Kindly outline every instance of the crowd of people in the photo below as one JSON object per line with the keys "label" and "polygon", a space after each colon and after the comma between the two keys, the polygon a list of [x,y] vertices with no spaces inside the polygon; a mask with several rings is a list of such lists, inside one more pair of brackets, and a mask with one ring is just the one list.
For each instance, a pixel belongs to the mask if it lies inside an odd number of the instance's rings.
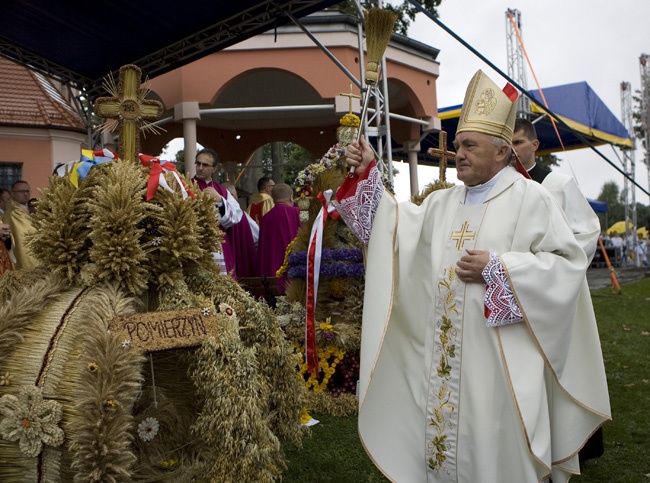
{"label": "crowd of people", "polygon": [[604,232],[602,238],[605,247],[610,250],[611,255],[610,258],[614,266],[622,266],[650,268],[650,235],[645,237],[641,234],[628,236],[614,231],[610,233]]}
{"label": "crowd of people", "polygon": [[[192,179],[203,192],[214,198],[221,229],[225,234],[221,252],[212,254],[221,267],[222,273],[231,275],[236,279],[240,277],[257,277],[276,278],[276,273],[283,263],[287,246],[295,237],[300,226],[300,209],[294,204],[292,187],[284,183],[277,183],[267,176],[258,179],[258,193],[253,196],[247,210],[243,211],[239,203],[235,186],[228,182],[218,184],[212,179],[219,166],[219,158],[214,150],[207,148],[198,152],[196,158],[196,176]],[[277,291],[282,295],[285,290],[286,276],[277,279]]]}

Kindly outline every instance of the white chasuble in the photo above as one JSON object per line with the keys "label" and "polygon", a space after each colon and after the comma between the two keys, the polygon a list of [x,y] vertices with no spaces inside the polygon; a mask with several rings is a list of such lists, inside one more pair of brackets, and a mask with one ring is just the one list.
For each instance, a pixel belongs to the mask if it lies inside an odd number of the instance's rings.
{"label": "white chasuble", "polygon": [[[501,483],[506,481],[537,482],[551,476],[559,483],[578,471],[577,452],[592,433],[610,416],[602,355],[585,277],[587,261],[556,202],[545,189],[508,168],[481,205],[464,206],[465,188],[461,186],[432,193],[420,207],[409,202],[397,204],[391,194],[384,194],[376,211],[367,256],[366,283],[361,350],[359,430],[362,443],[375,463],[393,482]],[[456,262],[469,247],[498,254],[525,321],[499,327],[487,327],[484,312],[485,285],[460,282],[455,275]]]}

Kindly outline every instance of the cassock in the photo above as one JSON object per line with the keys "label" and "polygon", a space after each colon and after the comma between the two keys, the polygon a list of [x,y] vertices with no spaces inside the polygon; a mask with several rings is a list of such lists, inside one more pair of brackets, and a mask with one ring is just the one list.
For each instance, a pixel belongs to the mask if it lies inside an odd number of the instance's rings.
{"label": "cassock", "polygon": [[[286,249],[290,242],[296,237],[300,224],[300,212],[299,208],[280,203],[274,206],[261,220],[258,247],[258,265],[261,277],[275,277],[278,269],[283,265]],[[278,288],[281,293],[285,293],[284,286],[287,280],[286,274],[278,280]]]}
{"label": "cassock", "polygon": [[247,212],[255,222],[259,225],[261,218],[267,214],[274,206],[274,202],[271,196],[266,193],[257,193],[252,196]]}
{"label": "cassock", "polygon": [[241,220],[226,231],[229,244],[233,248],[237,277],[254,277],[258,276],[257,263],[257,245],[259,234],[259,227],[245,211]]}
{"label": "cassock", "polygon": [[527,170],[529,175],[531,179],[539,183],[543,183],[544,179],[552,172],[549,170],[544,168],[537,163],[533,167]]}
{"label": "cassock", "polygon": [[[368,236],[366,279],[361,346],[359,428],[362,443],[376,465],[393,481],[468,483],[538,482],[552,476],[554,483],[563,483],[579,471],[577,453],[592,433],[611,417],[600,343],[586,278],[587,258],[571,231],[559,206],[547,190],[508,167],[500,172],[479,197],[478,204],[465,204],[468,187],[460,186],[433,192],[420,206],[407,202],[398,204],[392,195],[383,190],[379,171],[372,165],[357,183],[348,179],[338,191],[339,213],[361,240]],[[457,260],[471,247],[495,253],[497,281],[491,280],[488,290],[483,284],[460,282],[455,272]],[[511,323],[507,320],[486,326],[499,313],[519,312],[522,321]],[[377,207],[373,221],[368,207]]]}
{"label": "cassock", "polygon": [[3,222],[10,226],[12,243],[11,241],[12,250],[9,255],[13,254],[13,262],[14,269],[33,269],[39,265],[39,261],[36,259],[27,245],[27,235],[33,231],[32,221],[26,207],[12,200],[11,199],[3,217]]}
{"label": "cassock", "polygon": [[242,218],[242,210],[237,201],[225,188],[211,180],[207,182],[194,176],[193,180],[203,192],[208,186],[213,188],[222,196],[224,203],[222,208],[215,207],[219,212],[218,216],[220,224],[220,228],[224,233],[221,253],[213,253],[213,257],[220,267],[222,274],[230,274],[236,279],[237,275],[234,255],[233,250],[229,243],[227,235],[227,230],[239,222]]}

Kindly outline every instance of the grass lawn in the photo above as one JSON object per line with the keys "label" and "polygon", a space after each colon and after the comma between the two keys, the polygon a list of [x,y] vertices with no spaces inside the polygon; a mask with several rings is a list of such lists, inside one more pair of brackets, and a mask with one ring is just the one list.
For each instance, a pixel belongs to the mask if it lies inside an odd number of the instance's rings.
{"label": "grass lawn", "polygon": [[[580,476],[572,478],[573,483],[629,483],[650,482],[650,277],[642,280],[625,284],[620,295],[606,289],[591,292],[598,323],[608,380],[613,420],[604,426],[605,453],[600,459],[587,461]],[[366,454],[359,440],[356,427],[357,417],[337,417],[314,414],[321,423],[313,427],[311,436],[304,439],[302,449],[287,447],[288,468],[283,481],[289,483],[341,483],[384,482],[388,481],[375,467]]]}

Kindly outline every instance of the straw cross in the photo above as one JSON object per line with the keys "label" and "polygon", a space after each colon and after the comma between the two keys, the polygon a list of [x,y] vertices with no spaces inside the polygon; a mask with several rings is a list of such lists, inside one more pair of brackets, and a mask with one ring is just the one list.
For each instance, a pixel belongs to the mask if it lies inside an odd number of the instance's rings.
{"label": "straw cross", "polygon": [[439,179],[441,182],[445,182],[446,178],[445,174],[447,165],[447,160],[451,158],[452,160],[455,156],[455,152],[447,150],[447,135],[446,131],[439,131],[439,148],[429,148],[427,152],[434,157],[440,158],[439,166],[440,174]]}
{"label": "straw cross", "polygon": [[141,127],[147,127],[149,122],[159,119],[163,111],[162,103],[154,100],[144,100],[148,90],[141,88],[141,69],[134,65],[126,65],[120,68],[118,85],[116,85],[112,77],[104,84],[112,97],[100,97],[95,102],[95,109],[98,115],[107,119],[105,130],[111,130],[115,127],[120,126],[120,154],[123,160],[135,161],[139,153],[139,131]]}

